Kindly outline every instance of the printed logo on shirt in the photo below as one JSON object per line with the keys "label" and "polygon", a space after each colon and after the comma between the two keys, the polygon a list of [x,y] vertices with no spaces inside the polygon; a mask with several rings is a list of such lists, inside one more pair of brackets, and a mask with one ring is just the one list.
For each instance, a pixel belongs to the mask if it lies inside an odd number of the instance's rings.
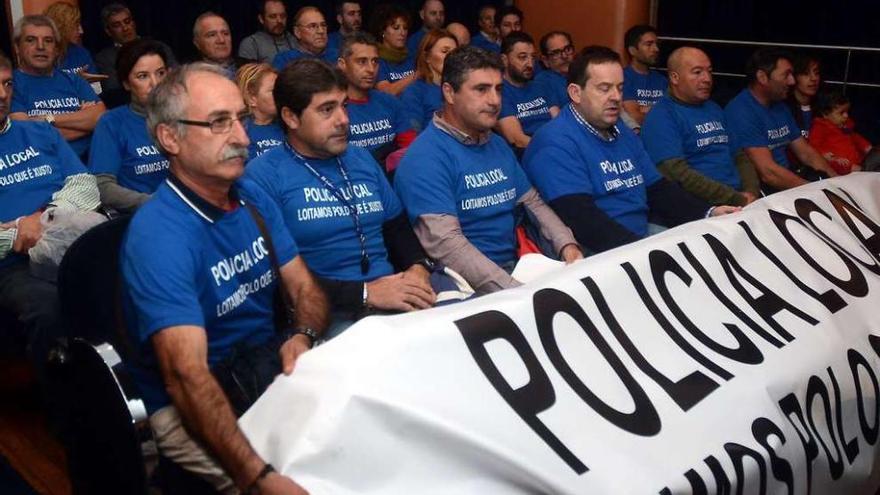
{"label": "printed logo on shirt", "polygon": [[[297,221],[303,221],[320,220],[330,218],[351,216],[351,212],[348,206],[339,203],[338,197],[324,187],[305,187],[303,191],[305,203],[337,203],[333,205],[308,207],[297,209]],[[340,192],[345,200],[351,202],[353,197],[359,200],[365,200],[374,196],[367,184],[352,184],[351,188],[341,188]],[[359,201],[353,205],[358,215],[384,212],[384,207],[380,199],[371,201]]]}
{"label": "printed logo on shirt", "polygon": [[516,106],[517,116],[518,119],[523,119],[538,115],[549,114],[549,107],[546,101],[543,97],[538,97],[531,101],[517,104]]}
{"label": "printed logo on shirt", "polygon": [[766,132],[768,132],[768,138],[771,140],[775,140],[784,138],[790,134],[790,130],[788,124],[781,127],[776,129],[770,129]]}
{"label": "printed logo on shirt", "polygon": [[[37,166],[23,169],[18,169],[14,172],[6,175],[0,176],[0,187],[5,187],[28,181],[37,178],[53,174],[54,169],[49,163]],[[22,164],[34,158],[41,156],[41,153],[32,146],[28,146],[25,150],[5,154],[0,157],[0,170],[2,170]]]}
{"label": "printed logo on shirt", "polygon": [[639,106],[651,106],[655,105],[657,101],[664,95],[664,90],[660,89],[637,89],[636,92],[637,102]]}
{"label": "printed logo on shirt", "polygon": [[[386,118],[364,123],[350,124],[350,144],[362,148],[369,148],[385,144],[393,141],[396,136],[390,119]],[[376,133],[384,131],[390,131],[380,135],[356,139],[354,138],[359,135]]]}
{"label": "printed logo on shirt", "polygon": [[142,157],[156,155],[160,154],[159,150],[153,145],[148,145],[150,146],[145,146],[137,147],[136,150],[138,157]]}
{"label": "printed logo on shirt", "polygon": [[[636,187],[642,184],[644,180],[641,172],[627,177],[615,177],[605,181],[603,185],[607,192],[620,189],[626,189]],[[635,171],[635,165],[630,158],[613,162],[606,160],[599,163],[599,167],[604,175],[618,175],[629,173]]]}
{"label": "printed logo on shirt", "polygon": [[68,109],[72,107],[78,108],[80,105],[80,100],[76,97],[66,97],[62,98],[57,98],[42,100],[37,100],[33,102],[33,110],[51,110]]}
{"label": "printed logo on shirt", "polygon": [[[262,260],[268,256],[268,252],[265,240],[261,235],[253,240],[248,248],[228,258],[222,259],[211,266],[210,271],[217,287],[236,279],[239,275],[245,274],[253,268]],[[216,306],[216,315],[220,317],[234,310],[246,301],[249,295],[253,294],[270,285],[274,279],[271,266],[268,270],[252,279],[241,283],[232,294]]]}
{"label": "printed logo on shirt", "polygon": [[[460,206],[462,211],[491,207],[506,203],[516,198],[516,188],[511,188],[498,193],[480,197],[462,199]],[[508,178],[502,168],[496,168],[487,172],[483,172],[474,174],[465,174],[464,181],[466,189],[476,189],[490,186],[507,181]]]}
{"label": "printed logo on shirt", "polygon": [[282,141],[272,138],[269,138],[256,141],[257,148],[256,155],[257,157],[269,151],[274,148],[282,145]]}
{"label": "printed logo on shirt", "polygon": [[389,81],[395,81],[403,79],[413,74],[415,70],[407,70],[409,71],[399,72],[390,71],[388,74]]}
{"label": "printed logo on shirt", "polygon": [[[706,134],[714,132],[725,132],[725,129],[723,125],[720,121],[711,121],[700,124],[696,124],[695,128],[698,134]],[[729,139],[727,133],[697,139],[696,144],[697,149],[713,144],[723,144],[728,143]]]}

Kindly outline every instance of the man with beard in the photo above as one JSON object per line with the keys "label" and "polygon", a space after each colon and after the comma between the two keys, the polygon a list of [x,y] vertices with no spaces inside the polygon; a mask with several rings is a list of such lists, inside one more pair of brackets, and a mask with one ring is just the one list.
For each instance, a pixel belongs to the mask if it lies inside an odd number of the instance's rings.
{"label": "man with beard", "polygon": [[496,53],[500,53],[500,39],[495,21],[496,6],[489,4],[481,7],[479,11],[478,22],[479,32],[472,37],[471,45]]}
{"label": "man with beard", "polygon": [[474,47],[464,47],[452,51],[445,60],[441,85],[444,106],[409,148],[398,169],[394,184],[425,251],[432,257],[461,274],[479,295],[521,285],[510,273],[516,262],[514,211],[518,205],[525,206],[557,257],[571,263],[583,256],[570,231],[547,206],[529,182],[509,146],[491,131],[497,122],[502,100],[502,65],[496,54]]}
{"label": "man with beard", "polygon": [[[123,241],[120,264],[127,326],[139,356],[132,364],[135,381],[143,395],[157,447],[165,457],[212,484],[219,493],[304,494],[304,490],[259,457],[237,425],[229,399],[213,371],[232,356],[250,355],[255,348],[266,349],[261,360],[274,373],[292,373],[296,359],[310,348],[327,324],[327,301],[299,254],[275,203],[254,183],[242,179],[249,141],[242,122],[247,110],[237,87],[215,64],[195,63],[171,72],[153,91],[147,106],[147,125],[153,139],[170,160],[170,174],[151,199],[136,212]],[[295,306],[295,330],[276,331],[273,320],[273,296],[279,283]]]}
{"label": "man with beard", "polygon": [[578,242],[592,252],[600,252],[638,240],[650,234],[648,219],[656,220],[666,226],[674,226],[691,220],[737,211],[738,207],[726,206],[712,207],[660,176],[638,137],[627,126],[618,126],[624,82],[623,70],[619,55],[608,47],[592,46],[584,49],[572,62],[569,73],[569,103],[559,116],[536,133],[525,153],[523,164],[529,176],[553,209],[572,230]]}
{"label": "man with beard", "polygon": [[541,60],[546,70],[541,71],[535,75],[535,82],[544,85],[551,104],[561,108],[568,103],[567,82],[568,69],[575,54],[575,49],[570,34],[563,31],[552,31],[542,36],[539,43],[541,54]]}
{"label": "man with beard", "polygon": [[361,31],[362,27],[362,7],[358,1],[344,0],[336,1],[336,19],[339,25],[339,30],[329,34],[328,41],[328,45],[341,53],[343,38]]}
{"label": "man with beard", "polygon": [[501,40],[513,32],[518,32],[523,30],[524,15],[522,11],[516,7],[512,6],[506,6],[496,10],[495,17],[495,23],[498,33],[499,40]]}
{"label": "man with beard", "polygon": [[268,63],[279,53],[293,49],[296,40],[287,30],[287,12],[283,0],[264,0],[261,4],[258,20],[263,29],[243,39],[240,44],[238,53],[239,57],[252,62]]}
{"label": "man with beard", "polygon": [[703,51],[692,47],[680,47],[668,57],[669,93],[658,102],[646,118],[640,135],[649,155],[663,175],[694,195],[712,204],[727,204],[743,206],[756,199],[759,194],[759,180],[752,164],[740,149],[734,158],[723,111],[719,105],[710,100],[713,84],[711,60]]}
{"label": "man with beard", "polygon": [[422,28],[414,33],[412,33],[407,41],[407,47],[408,53],[413,55],[417,54],[419,45],[426,33],[434,29],[442,29],[445,23],[445,8],[442,0],[425,0],[419,12],[419,15],[422,21]]}
{"label": "man with beard", "polygon": [[746,65],[747,86],[725,106],[725,113],[734,145],[733,150],[743,149],[756,168],[766,193],[791,188],[808,182],[795,173],[787,155],[789,149],[801,163],[816,171],[832,176],[837,175],[827,162],[807,141],[800,133],[799,128],[785,102],[789,90],[795,83],[792,71],[791,57],[784,51],[772,48],[762,48],[753,53]]}
{"label": "man with beard", "polygon": [[559,113],[559,107],[551,103],[545,86],[533,82],[535,62],[535,47],[532,38],[524,32],[514,32],[502,39],[501,56],[505,68],[503,85],[502,104],[498,125],[499,132],[515,149],[524,150],[535,132]]}
{"label": "man with beard", "polygon": [[372,36],[366,33],[355,33],[344,38],[341,49],[338,66],[345,75],[348,82],[347,92],[348,98],[347,106],[349,121],[349,144],[367,149],[380,164],[384,163],[386,157],[395,150],[407,147],[416,136],[416,134],[399,99],[385,93],[374,89],[379,66],[378,44]]}
{"label": "man with beard", "polygon": [[[348,145],[349,121],[345,106],[347,79],[339,70],[320,61],[303,59],[293,62],[279,74],[274,91],[276,105],[286,130],[285,144],[258,157],[248,165],[247,176],[261,186],[281,207],[284,220],[310,269],[314,271],[330,298],[335,322],[325,337],[332,338],[371,308],[384,311],[412,311],[432,306],[436,298],[429,281],[431,265],[415,236],[399,201],[380,168],[365,149]],[[375,47],[371,58],[378,57]],[[378,61],[372,60],[374,71]]]}
{"label": "man with beard", "polygon": [[659,48],[656,30],[650,25],[636,25],[629,29],[625,34],[624,38],[625,48],[631,60],[630,64],[624,70],[624,81],[623,108],[637,126],[641,126],[646,115],[666,91],[668,84],[666,78],[660,73],[652,69],[657,63],[659,55]]}
{"label": "man with beard", "polygon": [[229,80],[234,80],[236,72],[239,66],[248,62],[232,55],[232,41],[231,32],[228,24],[224,18],[218,14],[208,11],[197,17],[194,23],[193,34],[193,42],[199,52],[201,61],[218,66],[227,76]]}
{"label": "man with beard", "polygon": [[337,57],[336,47],[328,46],[327,24],[323,15],[316,7],[308,6],[299,9],[294,18],[294,35],[296,39],[296,44],[292,49],[278,54],[272,59],[272,66],[280,72],[288,63],[301,58],[310,58],[319,59],[331,64],[335,64]]}

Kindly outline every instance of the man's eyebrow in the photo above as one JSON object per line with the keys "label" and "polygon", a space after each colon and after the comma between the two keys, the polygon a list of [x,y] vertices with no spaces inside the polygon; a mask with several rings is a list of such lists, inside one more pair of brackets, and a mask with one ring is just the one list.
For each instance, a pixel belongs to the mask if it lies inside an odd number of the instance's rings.
{"label": "man's eyebrow", "polygon": [[232,112],[228,110],[216,110],[208,114],[207,118],[210,120],[215,119],[213,118],[229,117],[233,115],[233,112]]}

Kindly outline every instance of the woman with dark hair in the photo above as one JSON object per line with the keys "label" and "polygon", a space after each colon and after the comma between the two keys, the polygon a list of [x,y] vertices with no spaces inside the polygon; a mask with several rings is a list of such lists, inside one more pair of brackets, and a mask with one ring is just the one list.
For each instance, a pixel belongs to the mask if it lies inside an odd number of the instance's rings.
{"label": "woman with dark hair", "polygon": [[808,137],[813,115],[812,106],[818,92],[821,79],[819,59],[809,53],[798,53],[793,60],[793,73],[795,80],[795,86],[789,94],[787,102],[796,122],[800,126],[802,137]]}
{"label": "woman with dark hair", "polygon": [[403,93],[401,97],[404,107],[410,114],[413,128],[420,132],[429,124],[434,114],[442,105],[442,98],[440,86],[444,63],[447,54],[458,47],[455,37],[446,30],[438,29],[427,33],[419,45],[415,73],[415,80]]}
{"label": "woman with dark hair", "polygon": [[406,44],[410,23],[410,16],[408,11],[399,6],[391,4],[383,4],[376,9],[370,23],[370,31],[379,42],[379,54],[380,58],[376,89],[398,97],[414,80],[413,74],[415,57],[408,52]]}
{"label": "woman with dark hair", "polygon": [[123,211],[131,211],[145,202],[167,176],[169,161],[156,147],[147,131],[144,108],[150,93],[165,76],[167,69],[167,55],[162,44],[151,40],[139,39],[123,45],[118,54],[116,68],[119,79],[126,91],[130,93],[131,103],[106,112],[100,119],[92,137],[89,169],[96,176],[103,206]]}

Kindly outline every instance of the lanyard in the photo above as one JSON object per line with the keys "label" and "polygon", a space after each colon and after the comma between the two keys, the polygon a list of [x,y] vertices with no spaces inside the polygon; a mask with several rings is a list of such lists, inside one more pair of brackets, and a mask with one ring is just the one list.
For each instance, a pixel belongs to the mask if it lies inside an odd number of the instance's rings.
{"label": "lanyard", "polygon": [[[319,172],[301,155],[285,140],[284,144],[288,151],[304,165],[309,172],[319,180],[324,186],[328,190],[347,208],[354,224],[355,230],[360,244],[361,252],[360,268],[363,275],[368,273],[370,266],[370,262],[366,247],[366,237],[356,208],[326,176]],[[339,156],[335,156],[340,174],[350,194],[354,195],[354,190],[347,172],[343,163]]]}

